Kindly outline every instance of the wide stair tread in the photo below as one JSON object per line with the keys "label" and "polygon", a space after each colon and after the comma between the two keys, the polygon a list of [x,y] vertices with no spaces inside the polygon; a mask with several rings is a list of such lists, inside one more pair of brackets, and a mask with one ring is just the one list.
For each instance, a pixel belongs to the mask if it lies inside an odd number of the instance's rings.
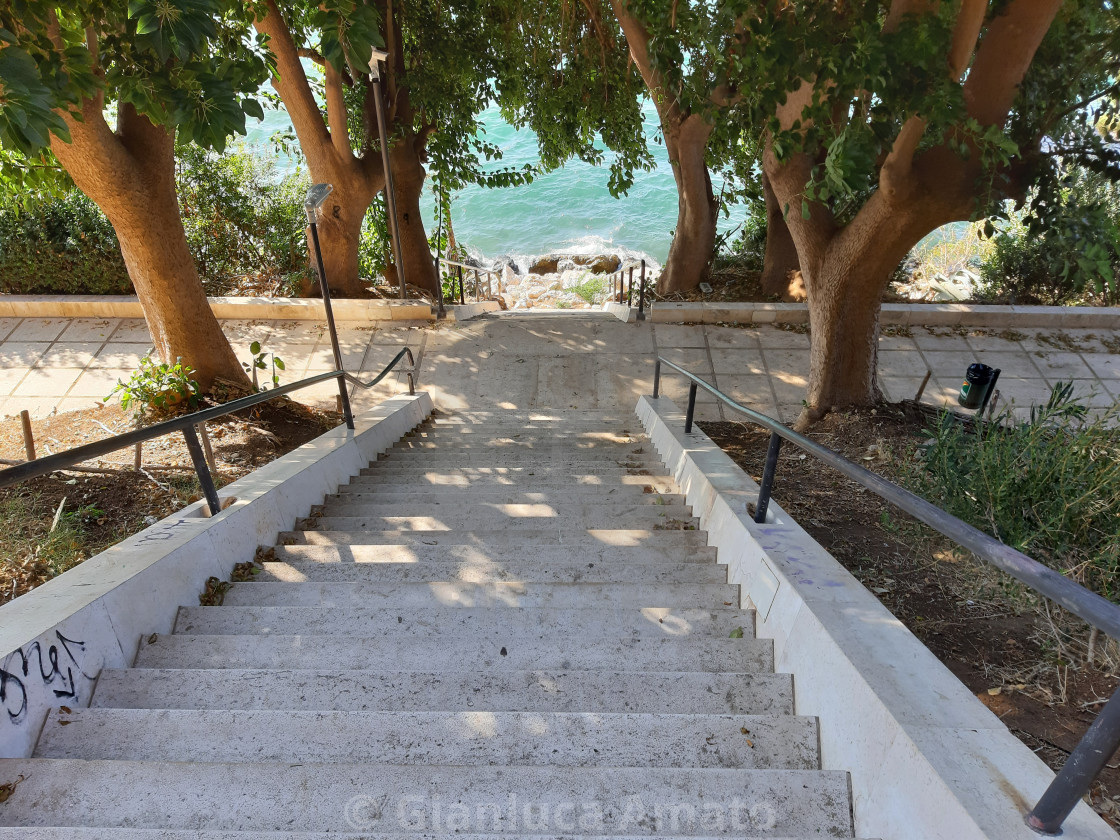
{"label": "wide stair tread", "polygon": [[102,670],[89,708],[60,708],[49,714],[33,758],[0,760],[0,781],[24,777],[0,810],[0,837],[43,840],[444,840],[690,837],[784,840],[854,836],[847,773],[820,770],[819,722],[795,713],[793,677],[774,672],[774,642],[754,637],[755,612],[744,608],[698,521],[633,415],[616,411],[543,410],[441,414],[418,427],[278,537],[277,545],[259,554],[252,579],[232,584],[219,606],[181,606],[171,633],[144,637],[132,668]]}

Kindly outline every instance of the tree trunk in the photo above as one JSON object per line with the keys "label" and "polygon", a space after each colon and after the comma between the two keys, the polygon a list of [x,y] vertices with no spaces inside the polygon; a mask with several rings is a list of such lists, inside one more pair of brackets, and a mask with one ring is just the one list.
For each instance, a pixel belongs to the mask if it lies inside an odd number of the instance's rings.
{"label": "tree trunk", "polygon": [[248,387],[249,381],[211,310],[187,244],[175,190],[174,131],[153,124],[128,105],[120,105],[118,133],[113,134],[100,115],[100,102],[86,101],[82,122],[66,117],[73,138],[69,144],[52,137],[51,148],[77,186],[104,211],[116,233],[128,272],[140,301],[158,358],[171,363],[178,358],[195,370],[194,378],[207,390],[217,377]]}
{"label": "tree trunk", "polygon": [[425,178],[425,172],[415,146],[416,142],[409,131],[403,140],[397,143],[391,150],[390,163],[393,175],[401,256],[407,284],[426,291],[436,299],[440,293],[440,284],[425,229],[419,201]]}
{"label": "tree trunk", "polygon": [[712,127],[696,114],[686,118],[676,127],[665,132],[666,144],[678,191],[678,221],[666,262],[658,281],[658,294],[692,290],[707,278],[715,243],[718,203],[714,195],[706,162],[706,148]]}
{"label": "tree trunk", "polygon": [[806,281],[812,288],[808,301],[811,330],[810,343],[809,385],[804,408],[796,426],[804,429],[834,408],[855,405],[872,405],[881,401],[882,396],[877,383],[877,351],[881,289],[887,279],[885,274],[881,284],[872,282],[860,265],[827,258],[818,262],[818,270]]}
{"label": "tree trunk", "polygon": [[[330,182],[335,188],[323,206],[323,212],[317,225],[324,267],[331,293],[346,298],[364,298],[369,287],[359,275],[359,247],[362,224],[370,201],[361,190],[357,192],[339,188],[340,179],[336,178]],[[315,267],[313,254],[311,266]]]}
{"label": "tree trunk", "polygon": [[762,184],[766,210],[767,227],[763,268],[760,282],[762,290],[765,294],[787,300],[800,299],[804,294],[794,294],[791,278],[791,272],[798,272],[800,265],[797,250],[785,219],[784,209],[774,193],[767,175],[763,171]]}

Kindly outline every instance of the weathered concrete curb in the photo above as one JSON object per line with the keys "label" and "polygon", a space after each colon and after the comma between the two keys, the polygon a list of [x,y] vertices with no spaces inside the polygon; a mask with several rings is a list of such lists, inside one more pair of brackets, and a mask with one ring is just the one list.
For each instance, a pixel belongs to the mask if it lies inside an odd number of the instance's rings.
{"label": "weathered concrete curb", "polygon": [[[1073,307],[964,304],[883,304],[880,321],[881,325],[1004,327],[1032,327],[1120,329],[1120,307]],[[808,324],[809,320],[807,305],[802,303],[660,302],[651,305],[650,320],[656,323],[763,323]]]}
{"label": "weathered concrete curb", "polygon": [[637,309],[629,306],[612,301],[607,301],[602,306],[602,311],[611,313],[624,323],[632,323],[637,321]]}
{"label": "weathered concrete curb", "polygon": [[[728,565],[728,582],[742,585],[743,606],[757,609],[757,637],[774,639],[776,670],[794,674],[796,714],[819,716],[823,768],[851,771],[857,837],[1026,840],[1038,836],[1023,823],[1024,815],[1054,777],[1050,770],[968,691],[966,687],[847,571],[772,501],[765,524],[756,524],[746,513],[746,502],[755,500],[758,486],[700,430],[684,435],[684,415],[670,400],[640,397],[636,410],[658,452],[681,486],[723,564]],[[1115,840],[1116,834],[1083,802],[1064,824],[1064,838]]]}
{"label": "weathered concrete curb", "polygon": [[[0,317],[143,318],[143,312],[136,296],[22,296],[0,295]],[[273,320],[321,320],[325,318],[321,298],[308,298],[213,297],[208,299],[215,316],[220,319]],[[413,320],[432,320],[436,317],[430,304],[423,301],[399,301],[355,299],[333,299],[332,304],[336,320],[363,322]]]}
{"label": "weathered concrete curb", "polygon": [[132,665],[142,635],[171,632],[178,606],[195,604],[210,575],[227,581],[234,564],[252,559],[258,545],[272,545],[278,533],[309,512],[310,506],[337,488],[428,416],[433,408],[429,394],[393,396],[355,419],[356,431],[336,428],[222,489],[221,496],[238,500],[214,518],[205,518],[200,501],[112,547],[27,594],[0,607],[0,708],[0,757],[30,757],[49,707],[88,705],[95,680],[103,667],[123,668]]}
{"label": "weathered concrete curb", "polygon": [[453,322],[462,322],[474,319],[491,312],[500,311],[502,306],[495,300],[485,300],[472,303],[444,306],[447,316],[446,320]]}

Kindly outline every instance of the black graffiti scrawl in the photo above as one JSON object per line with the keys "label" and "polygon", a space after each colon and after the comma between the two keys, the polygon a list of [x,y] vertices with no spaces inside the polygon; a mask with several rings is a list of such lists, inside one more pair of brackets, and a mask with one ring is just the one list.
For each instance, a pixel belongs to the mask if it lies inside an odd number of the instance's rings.
{"label": "black graffiti scrawl", "polygon": [[80,686],[79,680],[93,681],[94,677],[83,672],[80,658],[85,654],[85,643],[65,637],[62,633],[55,630],[56,641],[46,646],[38,640],[6,657],[0,671],[0,706],[6,713],[11,723],[20,724],[26,719],[28,708],[29,688],[35,680],[41,680],[42,685],[48,686],[57,699],[77,699]]}

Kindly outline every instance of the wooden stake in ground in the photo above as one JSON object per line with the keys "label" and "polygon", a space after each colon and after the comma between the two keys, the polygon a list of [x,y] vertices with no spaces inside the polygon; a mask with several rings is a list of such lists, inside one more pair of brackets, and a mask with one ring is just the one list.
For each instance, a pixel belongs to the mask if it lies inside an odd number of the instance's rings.
{"label": "wooden stake in ground", "polygon": [[210,470],[214,476],[218,476],[218,471],[211,444],[208,434],[205,421],[196,425],[202,442],[205,459]]}
{"label": "wooden stake in ground", "polygon": [[21,410],[20,416],[22,427],[23,439],[27,460],[32,461],[36,459],[36,455],[33,434],[28,410]]}

